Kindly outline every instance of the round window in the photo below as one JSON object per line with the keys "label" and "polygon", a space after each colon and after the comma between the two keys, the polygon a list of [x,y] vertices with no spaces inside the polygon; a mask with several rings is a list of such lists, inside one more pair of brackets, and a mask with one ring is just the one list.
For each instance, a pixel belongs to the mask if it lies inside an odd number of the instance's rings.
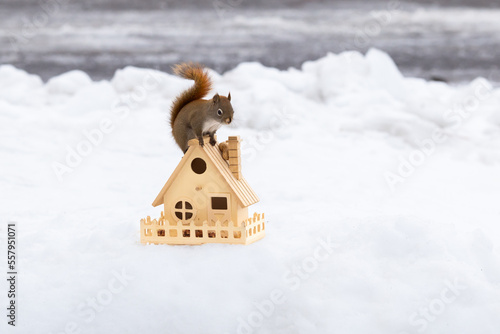
{"label": "round window", "polygon": [[206,163],[203,159],[199,158],[196,158],[192,160],[191,167],[194,172],[198,174],[203,174],[206,170]]}
{"label": "round window", "polygon": [[195,211],[190,203],[186,201],[178,201],[175,205],[174,209],[174,213],[176,217],[180,220],[189,220],[193,218]]}

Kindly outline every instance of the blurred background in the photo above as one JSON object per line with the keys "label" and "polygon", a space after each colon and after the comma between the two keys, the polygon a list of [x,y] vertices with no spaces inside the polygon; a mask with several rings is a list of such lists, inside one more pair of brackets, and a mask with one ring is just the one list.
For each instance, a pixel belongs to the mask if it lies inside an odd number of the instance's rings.
{"label": "blurred background", "polygon": [[497,83],[500,79],[491,77],[500,62],[500,0],[337,1],[297,0],[214,0],[210,1],[192,0],[0,0],[0,64],[10,64],[41,76],[44,80],[73,69],[84,70],[94,79],[110,79],[117,69],[130,65],[158,69],[169,72],[172,64],[184,61],[198,61],[220,72],[230,70],[242,62],[255,61],[281,69],[300,66],[304,61],[317,59],[331,52],[354,50],[365,52],[373,46],[388,52],[405,75],[457,83],[483,76]]}

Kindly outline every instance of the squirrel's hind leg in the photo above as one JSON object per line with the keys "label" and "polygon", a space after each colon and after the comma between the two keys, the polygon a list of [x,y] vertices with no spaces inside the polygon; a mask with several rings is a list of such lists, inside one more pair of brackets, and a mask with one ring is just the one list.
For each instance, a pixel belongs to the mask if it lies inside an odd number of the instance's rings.
{"label": "squirrel's hind leg", "polygon": [[197,138],[199,142],[199,144],[202,148],[204,145],[203,132],[201,126],[200,128],[194,129],[191,130],[194,137],[192,138]]}
{"label": "squirrel's hind leg", "polygon": [[188,142],[192,139],[197,138],[192,128],[187,126],[183,132],[179,134],[179,137],[181,137],[183,141],[181,148],[182,149],[185,154],[189,148],[189,146]]}

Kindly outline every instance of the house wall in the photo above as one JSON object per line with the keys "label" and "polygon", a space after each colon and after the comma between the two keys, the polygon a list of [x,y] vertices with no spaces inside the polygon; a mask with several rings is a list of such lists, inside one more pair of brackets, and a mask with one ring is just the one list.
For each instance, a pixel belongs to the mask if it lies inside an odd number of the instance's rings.
{"label": "house wall", "polygon": [[[248,212],[247,208],[242,208],[236,196],[210,160],[206,158],[201,151],[195,151],[190,156],[184,167],[177,176],[175,180],[167,191],[164,196],[164,207],[165,217],[171,222],[176,222],[180,219],[175,216],[175,204],[179,201],[188,201],[193,207],[195,211],[194,220],[196,225],[202,225],[204,221],[208,220],[209,207],[211,206],[211,194],[224,194],[229,195],[229,215],[228,220],[239,224],[247,218]],[[198,174],[193,171],[191,167],[191,161],[196,158],[200,158],[204,160],[206,164],[206,170],[203,174]]]}
{"label": "house wall", "polygon": [[237,206],[238,208],[236,212],[236,216],[234,221],[238,223],[238,226],[242,222],[248,218],[248,207],[243,208],[239,203],[237,199],[236,198]]}

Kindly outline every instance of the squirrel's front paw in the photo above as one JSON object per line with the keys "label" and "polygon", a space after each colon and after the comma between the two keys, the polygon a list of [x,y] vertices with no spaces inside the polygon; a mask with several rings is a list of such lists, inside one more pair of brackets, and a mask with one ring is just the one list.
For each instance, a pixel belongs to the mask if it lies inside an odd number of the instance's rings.
{"label": "squirrel's front paw", "polygon": [[210,144],[213,146],[215,146],[217,142],[215,142],[217,141],[213,138],[210,139]]}
{"label": "squirrel's front paw", "polygon": [[204,140],[203,139],[199,139],[199,144],[202,148],[204,145]]}

